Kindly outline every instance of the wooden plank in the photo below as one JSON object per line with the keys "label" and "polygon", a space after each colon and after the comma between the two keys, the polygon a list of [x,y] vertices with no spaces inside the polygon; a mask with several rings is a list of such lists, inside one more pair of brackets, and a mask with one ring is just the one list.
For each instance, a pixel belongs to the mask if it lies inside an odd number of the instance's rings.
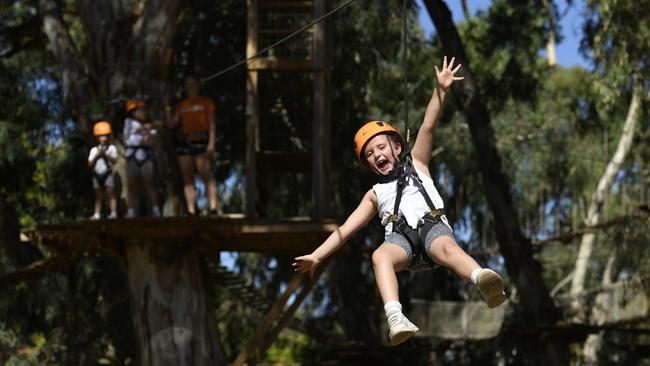
{"label": "wooden plank", "polygon": [[296,253],[310,251],[339,226],[333,221],[314,222],[302,219],[277,221],[202,217],[179,217],[177,218],[162,218],[99,220],[66,225],[43,225],[25,232],[32,240],[62,251],[106,251],[119,256],[119,249],[123,243],[145,239],[159,241],[163,243],[171,241],[188,241],[196,245],[205,247],[207,251],[239,251]]}

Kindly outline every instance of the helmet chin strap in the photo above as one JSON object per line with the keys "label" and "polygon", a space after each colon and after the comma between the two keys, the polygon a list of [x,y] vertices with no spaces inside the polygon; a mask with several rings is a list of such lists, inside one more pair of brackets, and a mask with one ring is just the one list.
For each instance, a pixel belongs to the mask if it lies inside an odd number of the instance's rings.
{"label": "helmet chin strap", "polygon": [[392,155],[394,159],[394,168],[397,167],[401,167],[402,165],[402,163],[398,156],[396,155],[394,147],[394,142],[390,139],[388,135],[386,135],[391,151]]}

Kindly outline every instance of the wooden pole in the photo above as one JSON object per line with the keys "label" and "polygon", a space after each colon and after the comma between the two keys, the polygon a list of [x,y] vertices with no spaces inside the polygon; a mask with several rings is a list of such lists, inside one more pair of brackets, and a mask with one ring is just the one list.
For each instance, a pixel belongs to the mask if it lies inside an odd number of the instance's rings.
{"label": "wooden pole", "polygon": [[[314,204],[314,210],[313,215],[316,220],[327,216],[329,197],[328,186],[331,130],[330,121],[331,114],[330,91],[331,78],[330,73],[330,22],[326,19],[314,26],[312,55],[314,68],[313,100],[314,106],[313,135],[312,193]],[[314,6],[314,17],[319,17],[329,11],[329,0],[316,0]]]}
{"label": "wooden pole", "polygon": [[[253,218],[257,216],[256,208],[257,190],[256,182],[257,172],[256,157],[259,150],[259,113],[258,90],[258,71],[249,67],[246,88],[247,93],[246,102],[246,183],[245,212],[246,216]],[[259,7],[258,0],[247,0],[247,41],[246,56],[250,57],[257,53],[258,29],[258,11]]]}

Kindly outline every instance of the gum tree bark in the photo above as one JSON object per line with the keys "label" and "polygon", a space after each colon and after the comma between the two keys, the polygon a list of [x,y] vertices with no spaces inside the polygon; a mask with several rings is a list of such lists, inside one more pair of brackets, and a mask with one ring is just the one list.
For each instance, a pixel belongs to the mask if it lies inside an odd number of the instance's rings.
{"label": "gum tree bark", "polygon": [[140,352],[140,365],[173,365],[184,366],[203,365],[207,366],[225,364],[223,352],[218,343],[217,327],[209,315],[211,308],[206,297],[204,278],[198,253],[188,246],[177,246],[173,243],[140,243],[127,243],[128,274],[132,305],[131,312]]}
{"label": "gum tree bark", "polygon": [[[605,199],[632,145],[636,123],[640,110],[642,89],[640,81],[636,80],[633,87],[633,92],[621,136],[620,136],[617,148],[612,158],[606,167],[589,202],[585,226],[589,227],[598,224]],[[580,322],[586,321],[587,316],[584,298],[580,295],[584,290],[585,281],[589,262],[593,253],[596,237],[594,233],[588,233],[582,236],[576,261],[574,267],[574,273],[571,284],[570,294],[572,298],[571,308],[575,321]]]}
{"label": "gum tree bark", "polygon": [[[552,300],[541,276],[541,265],[533,257],[531,242],[524,236],[511,200],[511,185],[503,170],[500,157],[496,148],[494,132],[491,126],[490,114],[474,80],[470,61],[466,55],[464,46],[447,5],[441,0],[425,0],[424,4],[438,32],[445,54],[456,57],[457,63],[463,65],[464,81],[453,84],[454,92],[462,102],[464,114],[468,124],[476,154],[479,161],[480,171],[487,201],[495,219],[495,229],[501,253],[505,260],[506,268],[516,287],[520,304],[517,309],[519,326],[552,325],[563,318]],[[538,362],[545,365],[564,365],[569,363],[569,354],[567,344],[561,339],[550,336],[540,340],[536,337],[520,337],[520,343],[530,349],[538,349],[540,354]]]}

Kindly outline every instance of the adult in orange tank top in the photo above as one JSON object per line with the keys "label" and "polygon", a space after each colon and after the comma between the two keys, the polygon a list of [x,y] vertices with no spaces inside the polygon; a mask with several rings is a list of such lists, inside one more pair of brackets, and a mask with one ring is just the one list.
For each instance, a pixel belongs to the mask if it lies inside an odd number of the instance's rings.
{"label": "adult in orange tank top", "polygon": [[216,107],[212,100],[200,95],[200,81],[195,76],[187,76],[184,85],[187,97],[178,104],[174,115],[171,119],[171,129],[178,127],[178,131],[176,151],[178,160],[183,178],[184,192],[187,205],[187,210],[190,215],[196,215],[196,191],[194,183],[194,178],[197,172],[206,186],[209,205],[209,214],[217,214],[217,199],[215,178],[212,173],[213,161],[213,155],[215,148],[216,128],[215,117]]}

